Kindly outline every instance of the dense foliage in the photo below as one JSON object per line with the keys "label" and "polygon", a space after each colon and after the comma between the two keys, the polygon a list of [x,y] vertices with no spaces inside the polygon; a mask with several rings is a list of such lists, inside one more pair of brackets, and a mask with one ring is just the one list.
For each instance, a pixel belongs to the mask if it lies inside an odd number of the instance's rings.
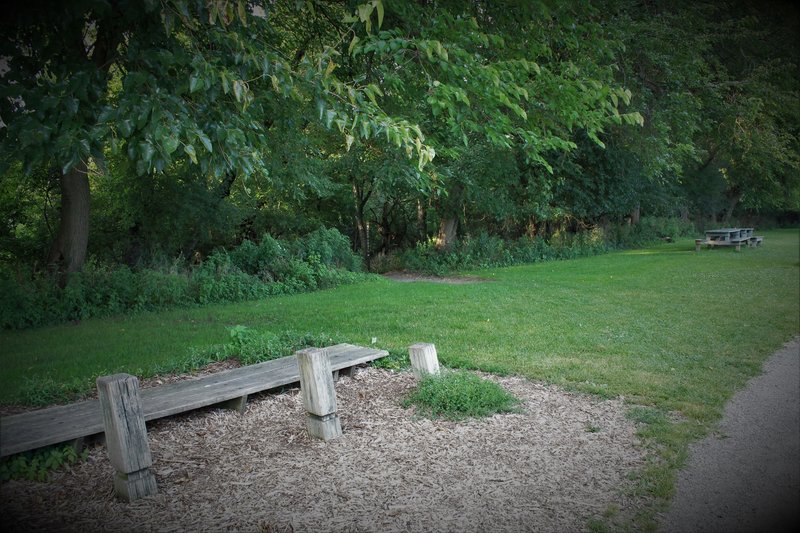
{"label": "dense foliage", "polygon": [[0,328],[22,328],[128,312],[148,311],[218,302],[234,302],[327,288],[364,279],[364,274],[360,273],[360,260],[350,249],[348,239],[335,230],[321,229],[293,242],[285,242],[266,235],[257,243],[246,240],[232,250],[219,249],[197,265],[177,260],[161,268],[142,268],[134,270],[123,266],[88,261],[81,272],[73,273],[63,289],[47,277],[32,276],[27,272],[13,272],[9,269],[0,269]]}
{"label": "dense foliage", "polygon": [[[0,23],[0,244],[5,302],[3,326],[46,323],[126,309],[247,298],[329,284],[315,269],[329,265],[327,249],[311,244],[319,258],[298,249],[265,270],[258,255],[275,252],[265,233],[288,243],[321,228],[336,228],[360,256],[334,266],[351,271],[409,267],[437,270],[547,258],[567,250],[636,244],[645,238],[684,234],[689,220],[698,226],[733,222],[763,226],[765,220],[796,223],[800,217],[800,92],[798,7],[787,1],[518,1],[280,0],[85,0],[60,4],[34,0],[10,6]],[[642,221],[679,219],[680,230],[655,229]],[[182,274],[166,281],[173,264]]]}

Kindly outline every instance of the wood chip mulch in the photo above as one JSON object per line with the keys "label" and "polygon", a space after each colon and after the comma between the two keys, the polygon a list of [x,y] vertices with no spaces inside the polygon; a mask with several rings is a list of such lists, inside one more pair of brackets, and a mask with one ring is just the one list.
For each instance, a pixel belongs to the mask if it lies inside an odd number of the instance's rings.
{"label": "wood chip mulch", "polygon": [[639,503],[631,498],[631,474],[644,467],[645,451],[637,440],[635,425],[624,416],[626,408],[622,400],[605,400],[518,378],[489,376],[522,400],[523,412],[457,422],[422,418],[399,404],[415,386],[412,374],[362,367],[353,378],[343,377],[336,385],[343,437],[326,443],[309,438],[304,428],[304,412],[297,388],[280,394],[262,394],[251,399],[243,415],[213,408],[149,423],[149,437],[159,494],[127,505],[116,500],[112,490],[113,469],[102,446],[92,448],[87,461],[53,475],[49,482],[10,481],[0,485],[0,520],[4,531],[148,531],[161,532],[206,531],[411,531],[459,532],[482,531],[583,531],[611,507],[619,513],[633,512]]}

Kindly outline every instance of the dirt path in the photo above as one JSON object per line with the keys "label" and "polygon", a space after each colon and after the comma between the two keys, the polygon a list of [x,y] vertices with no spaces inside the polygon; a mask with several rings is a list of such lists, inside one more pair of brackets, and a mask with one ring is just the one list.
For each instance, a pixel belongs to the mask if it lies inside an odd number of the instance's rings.
{"label": "dirt path", "polygon": [[763,374],[752,379],[727,405],[718,433],[691,446],[689,463],[679,476],[675,500],[662,522],[662,530],[666,533],[715,532],[723,533],[796,531],[800,523],[800,336],[778,351],[765,363]]}
{"label": "dirt path", "polygon": [[446,277],[434,276],[417,273],[401,271],[403,272],[390,272],[382,275],[385,277],[392,280],[400,282],[426,282],[457,285],[466,284],[487,282],[491,280],[475,276],[452,276]]}

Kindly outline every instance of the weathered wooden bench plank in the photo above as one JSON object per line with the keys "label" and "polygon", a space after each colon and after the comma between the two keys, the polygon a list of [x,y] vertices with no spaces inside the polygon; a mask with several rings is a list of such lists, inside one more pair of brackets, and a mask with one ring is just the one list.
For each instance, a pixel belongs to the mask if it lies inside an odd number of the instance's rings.
{"label": "weathered wooden bench plank", "polygon": [[[299,382],[299,370],[296,357],[291,356],[220,372],[206,376],[140,390],[145,420],[149,421],[225,402],[267,390]],[[88,400],[67,405],[52,407],[0,418],[0,457],[101,433],[105,430],[99,400]],[[340,344],[327,348],[333,373],[389,355],[385,350],[361,347],[348,344]]]}

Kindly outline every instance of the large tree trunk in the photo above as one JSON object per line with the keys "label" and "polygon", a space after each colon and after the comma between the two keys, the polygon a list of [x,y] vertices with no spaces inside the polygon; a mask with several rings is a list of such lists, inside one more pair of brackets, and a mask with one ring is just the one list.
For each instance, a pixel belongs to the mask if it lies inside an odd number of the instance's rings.
{"label": "large tree trunk", "polygon": [[[61,205],[60,212],[61,218],[58,234],[51,246],[48,262],[62,274],[60,282],[63,286],[66,282],[68,275],[81,269],[87,256],[89,225],[90,192],[87,163],[82,161],[71,170],[61,176]],[[114,18],[111,16],[97,26],[95,43],[93,43],[91,57],[87,57],[87,43],[83,34],[77,33],[66,37],[66,42],[74,58],[91,61],[103,76],[105,85],[115,51],[122,37],[121,33],[114,25]],[[111,6],[114,11],[116,7],[112,2]]]}
{"label": "large tree trunk", "polygon": [[632,210],[630,216],[632,225],[637,225],[640,221],[640,204],[637,204]]}
{"label": "large tree trunk", "polygon": [[440,223],[438,237],[438,247],[441,249],[446,249],[451,247],[457,238],[457,233],[458,221],[457,217],[450,217],[446,218],[443,218]]}
{"label": "large tree trunk", "polygon": [[58,234],[51,247],[48,262],[64,275],[62,283],[66,281],[66,275],[80,270],[86,258],[89,228],[90,192],[87,167],[85,163],[81,163],[61,177],[61,200],[60,215],[61,219]]}
{"label": "large tree trunk", "polygon": [[451,188],[448,195],[440,202],[437,207],[440,217],[439,229],[437,239],[437,247],[440,249],[446,249],[451,247],[457,239],[459,216],[462,212],[464,207],[463,188],[459,183],[455,183]]}
{"label": "large tree trunk", "polygon": [[417,232],[419,241],[423,242],[427,240],[428,237],[427,232],[427,211],[422,199],[417,198]]}
{"label": "large tree trunk", "polygon": [[725,226],[729,225],[731,219],[734,211],[740,200],[742,196],[742,192],[737,189],[739,188],[734,188],[728,192],[727,197],[728,201],[728,205],[725,212],[723,218],[723,222]]}

